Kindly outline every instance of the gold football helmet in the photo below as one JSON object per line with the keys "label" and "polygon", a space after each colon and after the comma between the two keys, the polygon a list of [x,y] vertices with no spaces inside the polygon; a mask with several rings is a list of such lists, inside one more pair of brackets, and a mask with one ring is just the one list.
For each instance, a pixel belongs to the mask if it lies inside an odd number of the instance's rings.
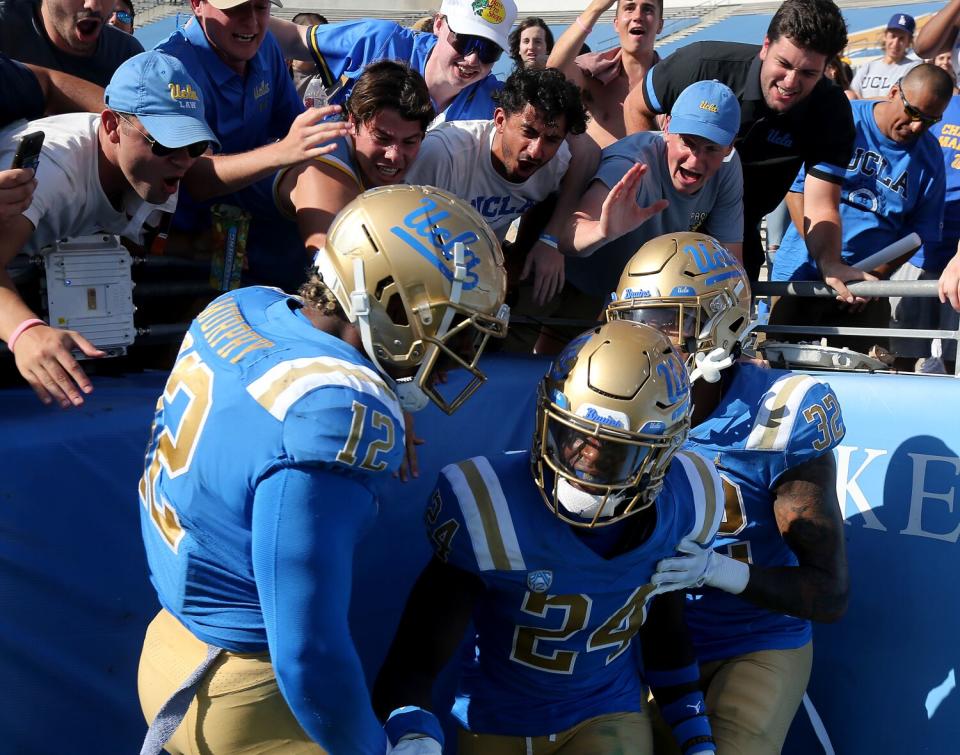
{"label": "gold football helmet", "polygon": [[[431,400],[449,414],[456,410],[486,379],[477,364],[489,338],[506,336],[510,309],[505,305],[506,275],[500,243],[478,213],[467,203],[434,187],[397,185],[371,189],[352,201],[336,216],[328,232],[324,248],[318,251],[314,263],[351,322],[358,324],[365,351],[379,369],[409,375],[398,379],[398,392],[403,408],[415,412]],[[442,379],[443,369],[460,366],[470,374],[466,385],[451,397],[441,395],[440,387],[452,391]],[[449,386],[460,386],[452,378]]]}
{"label": "gold football helmet", "polygon": [[711,236],[693,232],[683,232],[659,236],[643,245],[627,263],[606,312],[608,320],[627,319],[648,324],[662,331],[688,354],[688,368],[693,371],[697,363],[697,351],[718,361],[735,354],[736,347],[750,320],[751,296],[748,278],[741,264]]}
{"label": "gold football helmet", "polygon": [[690,426],[691,405],[689,380],[682,359],[667,337],[653,328],[628,321],[612,321],[581,334],[557,357],[539,386],[537,415],[532,454],[533,476],[547,505],[563,520],[574,525],[590,527],[606,525],[648,507],[656,499],[671,458],[685,440]]}

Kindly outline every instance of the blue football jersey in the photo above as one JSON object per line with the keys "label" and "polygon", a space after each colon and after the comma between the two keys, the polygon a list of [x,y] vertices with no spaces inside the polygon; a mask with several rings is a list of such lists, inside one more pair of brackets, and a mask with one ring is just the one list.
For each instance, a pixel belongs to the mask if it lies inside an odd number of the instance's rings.
{"label": "blue football jersey", "polygon": [[493,458],[477,457],[444,468],[427,512],[428,530],[437,558],[478,576],[487,587],[474,609],[476,652],[465,660],[453,713],[468,730],[503,735],[539,736],[562,731],[587,718],[606,713],[638,710],[641,698],[638,670],[630,646],[656,588],[649,582],[659,559],[673,555],[681,539],[690,536],[705,544],[713,539],[722,514],[720,481],[711,463],[696,454],[681,450],[670,465],[661,494],[655,502],[657,518],[654,531],[641,546],[608,559],[597,554],[546,506],[532,478],[529,453],[508,453]]}
{"label": "blue football jersey", "polygon": [[[399,467],[404,451],[403,420],[392,382],[380,375],[360,352],[340,339],[316,329],[299,311],[299,301],[276,289],[257,287],[230,292],[213,301],[193,322],[157,407],[139,491],[142,528],[151,575],[162,605],[203,641],[238,652],[260,652],[268,646],[252,564],[251,545],[252,502],[259,480],[283,467],[320,468],[351,476],[372,489],[379,474]],[[344,506],[349,502],[331,500],[331,505]],[[372,521],[376,508],[367,503]]]}
{"label": "blue football jersey", "polygon": [[[692,430],[686,446],[713,460],[722,476],[725,499],[724,516],[714,547],[720,553],[745,562],[765,566],[797,566],[797,560],[780,533],[773,510],[773,492],[782,474],[792,467],[827,453],[840,442],[845,432],[839,401],[829,385],[812,377],[738,363],[732,370],[732,378],[719,405],[709,418]],[[735,595],[709,588],[697,593],[688,593],[686,616],[701,662],[760,650],[798,648],[811,639],[811,622],[763,609]]]}

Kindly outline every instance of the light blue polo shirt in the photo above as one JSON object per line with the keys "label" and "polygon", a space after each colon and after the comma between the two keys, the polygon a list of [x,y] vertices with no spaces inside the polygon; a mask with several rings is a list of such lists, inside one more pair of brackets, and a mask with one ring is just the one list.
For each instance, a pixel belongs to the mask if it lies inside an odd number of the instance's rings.
{"label": "light blue polo shirt", "polygon": [[[351,91],[355,82],[367,64],[386,59],[407,62],[412,69],[423,75],[427,60],[437,42],[437,37],[431,33],[418,33],[390,21],[373,19],[342,22],[311,27],[307,36],[308,44],[326,87],[341,84],[330,101],[334,104],[343,104]],[[503,86],[493,74],[489,75],[461,90],[443,113],[445,121],[462,120],[490,120],[496,106],[491,96]]]}
{"label": "light blue polo shirt", "polygon": [[[210,45],[199,23],[194,19],[184,27],[175,31],[156,48],[181,60],[194,77],[202,93],[206,121],[220,141],[222,151],[227,154],[245,152],[286,137],[293,119],[303,111],[303,106],[288,73],[279,45],[268,31],[257,53],[248,63],[245,77],[238,74],[224,62]],[[293,292],[303,282],[308,261],[294,223],[282,217],[273,200],[273,176],[269,176],[242,190],[204,203],[194,202],[187,191],[182,191],[174,221],[176,227],[187,230],[202,230],[210,225],[209,205],[221,202],[241,207],[253,214],[247,245],[249,271],[245,272],[244,282],[276,285]]]}

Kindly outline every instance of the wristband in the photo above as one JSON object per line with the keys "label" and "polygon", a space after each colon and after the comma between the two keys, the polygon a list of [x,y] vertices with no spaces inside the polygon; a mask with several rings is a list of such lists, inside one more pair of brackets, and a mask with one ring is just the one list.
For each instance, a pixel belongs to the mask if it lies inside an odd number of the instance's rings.
{"label": "wristband", "polygon": [[587,34],[591,33],[593,29],[592,27],[587,27],[581,20],[578,15],[575,19],[575,23]]}
{"label": "wristband", "polygon": [[414,733],[429,737],[439,742],[442,748],[444,741],[443,731],[437,717],[431,712],[416,706],[406,706],[394,710],[390,713],[384,726],[384,730],[392,746],[396,745],[403,737]]}
{"label": "wristband", "polygon": [[12,352],[14,351],[15,343],[24,332],[32,327],[39,325],[47,325],[43,320],[36,318],[30,318],[20,323],[11,334],[8,340],[7,345],[8,349]]}
{"label": "wristband", "polygon": [[716,751],[709,720],[707,716],[704,694],[698,690],[668,704],[660,706],[661,714],[672,730],[676,741],[683,753],[707,751]]}
{"label": "wristband", "polygon": [[545,233],[541,233],[538,240],[548,246],[556,250],[560,249],[559,248],[559,239],[551,234]]}

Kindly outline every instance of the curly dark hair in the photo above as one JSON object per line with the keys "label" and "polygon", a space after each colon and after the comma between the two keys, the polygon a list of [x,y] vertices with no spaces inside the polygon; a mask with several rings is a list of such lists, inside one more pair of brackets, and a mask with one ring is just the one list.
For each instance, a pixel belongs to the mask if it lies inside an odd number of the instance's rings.
{"label": "curly dark hair", "polygon": [[346,102],[346,112],[351,115],[357,127],[368,122],[383,108],[391,108],[397,111],[404,120],[418,121],[424,132],[436,114],[427,86],[422,76],[405,63],[392,60],[381,60],[367,66],[358,78]]}
{"label": "curly dark hair", "polygon": [[329,316],[338,316],[347,320],[344,312],[335,296],[323,280],[322,275],[313,267],[306,282],[302,284],[298,291],[298,295],[304,300],[304,305],[314,308],[322,314]]}
{"label": "curly dark hair", "polygon": [[502,90],[493,96],[497,104],[508,115],[520,113],[528,103],[542,113],[548,122],[564,116],[567,133],[575,135],[585,133],[588,115],[582,101],[579,88],[556,69],[533,69],[518,67],[508,77]]}
{"label": "curly dark hair", "polygon": [[838,7],[832,0],[786,0],[775,13],[769,25],[766,36],[771,43],[782,37],[787,37],[797,46],[815,51],[830,58],[841,53],[847,44],[847,31],[846,24]]}
{"label": "curly dark hair", "polygon": [[524,19],[519,24],[514,30],[510,32],[508,39],[510,49],[509,54],[518,66],[523,66],[519,50],[521,34],[527,29],[533,27],[538,27],[544,30],[547,53],[551,52],[554,46],[554,38],[552,32],[546,22],[540,17],[529,16]]}

